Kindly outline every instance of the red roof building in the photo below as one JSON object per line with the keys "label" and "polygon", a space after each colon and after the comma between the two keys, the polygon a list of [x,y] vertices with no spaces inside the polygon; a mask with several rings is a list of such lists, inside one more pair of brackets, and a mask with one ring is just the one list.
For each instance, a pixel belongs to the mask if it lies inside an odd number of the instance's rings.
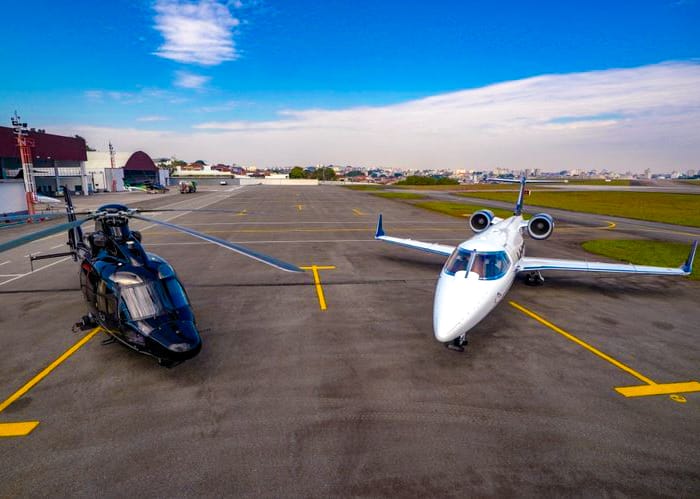
{"label": "red roof building", "polygon": [[[81,138],[63,136],[34,131],[30,131],[28,135],[34,142],[34,146],[32,151],[34,159],[45,160],[70,161],[87,161],[85,140]],[[0,126],[0,158],[15,158],[19,160],[19,151],[16,137],[12,128]]]}

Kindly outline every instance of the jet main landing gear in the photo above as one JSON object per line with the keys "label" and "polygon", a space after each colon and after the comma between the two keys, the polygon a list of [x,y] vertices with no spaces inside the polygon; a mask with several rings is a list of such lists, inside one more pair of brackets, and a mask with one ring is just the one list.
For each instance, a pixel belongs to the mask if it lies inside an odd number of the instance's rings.
{"label": "jet main landing gear", "polygon": [[532,286],[542,286],[544,283],[544,278],[539,271],[535,271],[528,273],[525,277],[525,284]]}

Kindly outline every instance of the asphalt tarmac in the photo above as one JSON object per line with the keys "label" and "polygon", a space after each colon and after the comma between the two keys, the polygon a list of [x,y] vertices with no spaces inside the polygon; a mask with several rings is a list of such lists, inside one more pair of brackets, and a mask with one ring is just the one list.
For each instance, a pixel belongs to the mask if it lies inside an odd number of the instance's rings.
{"label": "asphalt tarmac", "polygon": [[[652,496],[697,497],[700,493],[700,392],[625,397],[614,388],[644,385],[662,393],[666,384],[700,381],[699,310],[700,282],[679,278],[550,274],[541,288],[516,283],[505,300],[472,332],[466,353],[449,351],[432,336],[432,292],[444,259],[372,240],[377,214],[383,213],[387,234],[455,245],[470,236],[464,221],[341,187],[217,187],[190,195],[103,195],[77,201],[78,206],[118,202],[155,207],[229,209],[230,213],[165,212],[154,215],[249,247],[301,266],[317,266],[318,286],[311,272],[291,275],[167,228],[139,223],[146,248],[170,260],[188,291],[205,342],[200,356],[170,370],[117,344],[101,345],[104,333],[94,337],[37,384],[0,412],[0,423],[40,422],[28,436],[0,438],[0,497],[213,497],[228,496],[289,497]],[[76,264],[69,259],[42,260],[31,274],[26,254],[62,250],[63,234],[0,254],[0,404],[82,338],[70,328],[86,311],[79,289]],[[549,241],[526,241],[528,255],[593,259],[578,246],[583,240],[616,236],[608,223],[560,223]],[[671,225],[639,231],[641,237],[666,238]],[[0,230],[0,242],[27,232],[30,226]],[[560,332],[523,312],[532,312]],[[625,227],[625,236],[635,234],[633,227]]]}

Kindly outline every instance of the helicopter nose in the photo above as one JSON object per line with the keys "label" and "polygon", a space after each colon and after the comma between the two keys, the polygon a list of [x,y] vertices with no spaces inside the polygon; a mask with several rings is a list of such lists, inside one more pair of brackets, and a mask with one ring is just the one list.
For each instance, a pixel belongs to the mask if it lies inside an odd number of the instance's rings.
{"label": "helicopter nose", "polygon": [[168,349],[174,352],[196,354],[201,348],[201,340],[198,332],[194,324],[190,321],[177,321],[171,325],[170,337],[171,341],[168,347]]}

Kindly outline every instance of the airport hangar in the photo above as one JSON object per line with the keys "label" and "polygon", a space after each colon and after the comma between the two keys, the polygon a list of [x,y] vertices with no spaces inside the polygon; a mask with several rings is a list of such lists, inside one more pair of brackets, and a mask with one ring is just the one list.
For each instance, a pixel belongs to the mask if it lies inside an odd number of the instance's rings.
{"label": "airport hangar", "polygon": [[[40,129],[30,129],[28,136],[33,141],[32,154],[34,178],[38,194],[55,195],[65,186],[73,193],[89,193],[99,191],[115,192],[125,190],[124,184],[148,181],[167,184],[168,171],[158,168],[148,154],[142,151],[137,151],[132,153],[118,152],[114,154],[115,168],[111,167],[110,152],[87,151],[84,138],[50,134]],[[16,137],[12,128],[0,126],[0,213],[25,212],[24,188],[22,166]]]}

